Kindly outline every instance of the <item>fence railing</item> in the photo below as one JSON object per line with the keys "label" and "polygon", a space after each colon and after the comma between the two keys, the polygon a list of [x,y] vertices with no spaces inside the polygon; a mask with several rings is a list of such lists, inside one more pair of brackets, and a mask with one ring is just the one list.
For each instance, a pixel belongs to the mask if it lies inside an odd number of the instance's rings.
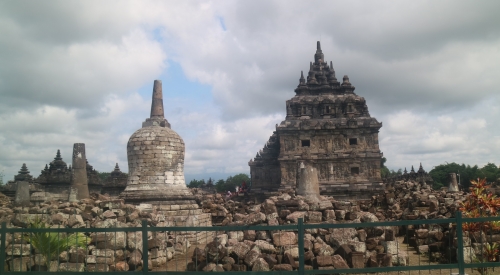
{"label": "fence railing", "polygon": [[[298,266],[295,271],[278,271],[282,275],[295,274],[344,274],[393,272],[400,271],[433,270],[438,269],[455,270],[460,274],[465,274],[465,269],[471,268],[485,268],[500,267],[500,262],[487,262],[482,259],[478,259],[472,253],[464,254],[464,233],[470,238],[471,232],[463,232],[462,227],[463,223],[500,221],[500,217],[463,218],[461,213],[457,212],[454,218],[425,220],[406,220],[383,222],[357,223],[331,223],[305,224],[301,217],[296,224],[269,226],[258,225],[248,226],[187,227],[150,227],[146,220],[142,220],[142,227],[96,228],[8,228],[5,222],[1,224],[0,235],[0,273],[7,275],[34,274],[52,274],[52,271],[44,271],[39,268],[27,271],[14,271],[6,269],[7,261],[14,261],[14,251],[10,255],[6,245],[8,241],[7,234],[13,240],[9,242],[14,250],[13,243],[18,243],[21,257],[19,266],[22,266],[23,259],[33,261],[31,253],[27,253],[28,257],[23,258],[23,246],[29,246],[26,238],[22,241],[22,236],[30,236],[41,233],[52,233],[62,236],[73,233],[82,233],[90,240],[96,239],[95,247],[98,247],[97,239],[101,238],[111,247],[116,247],[118,232],[123,235],[138,234],[142,242],[137,240],[135,249],[142,251],[142,269],[135,273],[149,274],[166,273],[174,275],[183,275],[189,273],[201,273],[201,271],[167,270],[150,270],[152,263],[150,258],[151,240],[147,235],[159,235],[164,234],[163,243],[171,239],[175,245],[177,237],[190,232],[197,236],[202,232],[211,233],[212,236],[227,232],[239,232],[251,230],[283,233],[288,231],[297,232]],[[410,227],[416,228],[447,224],[448,228],[453,232],[449,234],[448,244],[456,243],[456,248],[451,245],[447,248],[450,253],[448,263],[431,264],[430,259],[427,265],[422,265],[418,255],[418,265],[409,265],[378,267],[351,268],[333,269],[312,269],[306,265],[304,257],[306,236],[307,232],[313,232],[354,228],[359,229],[367,228]],[[124,273],[120,271],[105,271],[97,270],[90,272],[87,268],[81,271],[96,274],[107,274]],[[85,267],[89,253],[88,245],[83,252],[83,257],[80,262]],[[215,271],[215,274],[240,274],[244,271]],[[248,273],[259,275],[269,274],[268,271],[245,271]],[[166,246],[158,245],[157,253],[162,249],[168,252]],[[188,254],[189,249],[174,247]],[[64,270],[65,273],[82,273],[69,270]],[[109,241],[110,238],[114,238],[115,246]],[[481,238],[488,238],[480,233]],[[30,245],[28,250],[34,249]],[[190,255],[186,255],[186,262]],[[453,252],[456,249],[456,258]],[[211,239],[217,241],[216,237]],[[91,242],[86,243],[91,246]],[[401,250],[398,246],[397,251]]]}

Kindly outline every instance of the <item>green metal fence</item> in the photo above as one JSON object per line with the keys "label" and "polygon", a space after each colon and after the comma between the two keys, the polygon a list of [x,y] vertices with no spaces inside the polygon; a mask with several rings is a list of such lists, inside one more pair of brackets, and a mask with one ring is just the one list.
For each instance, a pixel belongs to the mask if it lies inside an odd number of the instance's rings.
{"label": "green metal fence", "polygon": [[[0,264],[0,274],[10,275],[29,274],[50,274],[54,272],[36,270],[26,271],[5,271],[5,266],[8,259],[6,248],[7,234],[14,238],[14,234],[31,234],[45,232],[52,232],[60,234],[75,233],[81,232],[88,235],[92,233],[105,234],[113,234],[117,232],[142,232],[142,251],[148,251],[148,232],[168,232],[172,233],[181,232],[223,232],[253,230],[258,231],[273,231],[277,232],[296,231],[298,235],[298,249],[299,253],[298,264],[298,269],[293,271],[275,271],[265,272],[243,271],[232,271],[216,272],[230,275],[244,272],[259,275],[272,272],[285,275],[292,274],[338,274],[377,273],[403,271],[445,270],[455,270],[460,274],[465,274],[465,269],[500,267],[500,262],[475,262],[470,258],[467,264],[464,257],[464,233],[461,228],[464,223],[479,222],[500,221],[500,217],[467,218],[463,218],[461,213],[457,212],[454,218],[426,220],[407,220],[384,222],[375,222],[367,223],[305,224],[302,218],[298,219],[298,223],[278,226],[264,226],[260,225],[250,226],[189,227],[150,227],[144,219],[141,227],[109,228],[52,228],[48,229],[18,228],[7,228],[6,223],[2,223],[1,227]],[[452,224],[455,231],[454,235],[457,239],[456,259],[449,258],[450,263],[442,264],[434,264],[405,266],[375,267],[323,270],[311,269],[306,270],[304,258],[304,236],[308,230],[324,230],[348,228],[396,227],[407,226],[427,226],[433,224]],[[147,253],[142,253],[142,270],[134,273],[151,274],[167,273],[174,275],[182,275],[194,273],[203,273],[199,271],[149,271],[150,261]],[[96,271],[88,273],[97,274],[105,274],[124,273],[115,271]],[[62,274],[73,273],[82,273],[66,271]]]}

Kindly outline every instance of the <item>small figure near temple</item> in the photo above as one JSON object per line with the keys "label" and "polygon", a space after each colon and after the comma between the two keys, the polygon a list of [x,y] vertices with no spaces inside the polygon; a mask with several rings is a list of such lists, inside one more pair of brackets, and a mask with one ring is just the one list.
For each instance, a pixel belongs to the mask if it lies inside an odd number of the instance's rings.
{"label": "small figure near temple", "polygon": [[243,194],[247,193],[247,186],[245,181],[243,181],[240,189],[240,193],[245,193]]}

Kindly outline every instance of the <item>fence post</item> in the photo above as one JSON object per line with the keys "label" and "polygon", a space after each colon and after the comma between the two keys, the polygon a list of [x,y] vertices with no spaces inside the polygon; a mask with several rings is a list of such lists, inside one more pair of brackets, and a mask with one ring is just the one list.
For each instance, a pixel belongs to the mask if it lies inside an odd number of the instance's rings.
{"label": "fence post", "polygon": [[0,240],[1,241],[0,248],[0,273],[5,271],[5,265],[6,247],[6,228],[7,230],[6,222],[2,222],[0,230],[1,237]]}
{"label": "fence post", "polygon": [[142,240],[143,244],[142,251],[142,257],[143,263],[142,268],[143,274],[147,274],[148,272],[149,267],[148,264],[148,237],[147,224],[147,220],[143,219],[145,220],[142,220]]}
{"label": "fence post", "polygon": [[456,213],[456,225],[457,245],[457,258],[459,271],[459,275],[465,275],[464,260],[464,250],[463,241],[462,220],[462,213],[458,210]]}
{"label": "fence post", "polygon": [[298,221],[298,240],[299,260],[299,266],[298,273],[299,275],[303,275],[304,273],[304,229],[303,218],[299,218]]}

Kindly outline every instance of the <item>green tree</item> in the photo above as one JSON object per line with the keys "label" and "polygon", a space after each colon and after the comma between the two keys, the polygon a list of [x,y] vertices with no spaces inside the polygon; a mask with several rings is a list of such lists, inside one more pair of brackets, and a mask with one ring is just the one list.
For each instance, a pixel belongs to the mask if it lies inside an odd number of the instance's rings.
{"label": "green tree", "polygon": [[482,177],[486,178],[487,182],[494,182],[498,179],[500,175],[500,171],[498,167],[493,163],[489,163],[480,169],[481,178]]}
{"label": "green tree", "polygon": [[4,176],[4,175],[3,171],[0,171],[0,186],[4,184],[3,180]]}
{"label": "green tree", "polygon": [[387,160],[384,156],[383,158],[382,156],[380,168],[381,176],[383,178],[387,178],[391,173],[387,167],[386,168],[385,164]]}
{"label": "green tree", "polygon": [[219,179],[215,184],[215,185],[218,192],[217,186],[220,186],[225,184],[225,180],[221,179]]}
{"label": "green tree", "polygon": [[219,192],[231,191],[231,192],[235,191],[235,187],[241,185],[243,181],[245,181],[247,185],[247,189],[249,187],[250,179],[248,175],[246,174],[241,173],[233,176],[229,176],[225,181],[221,180],[219,180],[216,184],[216,190]]}
{"label": "green tree", "polygon": [[477,165],[473,166],[462,164],[460,165],[454,162],[448,163],[439,165],[434,167],[429,173],[434,181],[434,187],[438,188],[442,186],[448,186],[449,182],[449,173],[456,173],[460,175],[458,178],[460,180],[460,184],[463,188],[468,189],[470,185],[471,180],[477,179],[480,175],[479,170]]}
{"label": "green tree", "polygon": [[110,172],[99,172],[97,171],[99,178],[103,181],[107,179],[110,175]]}
{"label": "green tree", "polygon": [[400,167],[397,171],[393,170],[394,169],[390,170],[390,172],[389,176],[401,176],[403,173],[401,168]]}
{"label": "green tree", "polygon": [[204,179],[200,180],[192,179],[194,180],[191,180],[187,186],[190,188],[198,188],[204,185],[205,184],[205,180]]}

